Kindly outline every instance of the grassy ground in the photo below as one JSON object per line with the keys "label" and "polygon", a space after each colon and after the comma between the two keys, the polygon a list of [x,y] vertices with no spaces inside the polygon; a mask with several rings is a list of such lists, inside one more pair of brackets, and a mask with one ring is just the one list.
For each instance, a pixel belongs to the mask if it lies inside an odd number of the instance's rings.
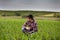
{"label": "grassy ground", "polygon": [[[28,40],[28,37],[23,33],[21,29],[23,24],[25,24],[23,23],[27,21],[24,19],[11,19],[7,18],[3,19],[5,18],[0,18],[0,40]],[[36,20],[38,24],[38,32],[33,34],[30,36],[29,35],[30,39],[31,40],[60,40],[60,21],[56,21],[44,20]]]}

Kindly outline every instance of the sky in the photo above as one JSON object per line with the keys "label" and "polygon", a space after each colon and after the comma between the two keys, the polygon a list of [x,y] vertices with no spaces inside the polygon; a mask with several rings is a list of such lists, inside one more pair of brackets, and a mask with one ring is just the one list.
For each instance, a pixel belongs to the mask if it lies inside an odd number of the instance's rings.
{"label": "sky", "polygon": [[0,0],[0,10],[28,10],[41,11],[56,11],[60,12],[60,0]]}

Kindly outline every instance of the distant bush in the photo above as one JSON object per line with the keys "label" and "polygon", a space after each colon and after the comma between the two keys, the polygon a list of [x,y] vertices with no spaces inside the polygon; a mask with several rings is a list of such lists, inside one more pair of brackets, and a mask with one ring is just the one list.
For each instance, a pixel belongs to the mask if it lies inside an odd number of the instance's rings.
{"label": "distant bush", "polygon": [[16,13],[15,12],[16,16],[21,16],[20,13]]}
{"label": "distant bush", "polygon": [[54,17],[60,18],[60,13],[56,13],[55,12]]}
{"label": "distant bush", "polygon": [[10,16],[6,13],[2,13],[1,17],[2,16]]}

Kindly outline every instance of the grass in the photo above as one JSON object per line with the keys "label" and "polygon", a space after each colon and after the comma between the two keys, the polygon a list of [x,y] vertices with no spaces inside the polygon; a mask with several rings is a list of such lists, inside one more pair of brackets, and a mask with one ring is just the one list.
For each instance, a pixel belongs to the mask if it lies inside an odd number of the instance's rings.
{"label": "grass", "polygon": [[[0,40],[28,40],[28,37],[23,33],[21,29],[23,24],[25,24],[23,23],[27,21],[24,19],[13,19],[5,18],[1,18],[0,21]],[[60,40],[60,21],[56,21],[44,20],[36,20],[38,24],[38,32],[33,34],[30,36],[29,35],[30,39],[31,40]]]}

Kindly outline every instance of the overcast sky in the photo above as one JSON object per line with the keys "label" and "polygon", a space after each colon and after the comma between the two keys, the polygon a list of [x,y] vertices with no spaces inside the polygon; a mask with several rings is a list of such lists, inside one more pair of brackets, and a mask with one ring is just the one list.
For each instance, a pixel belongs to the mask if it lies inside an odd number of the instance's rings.
{"label": "overcast sky", "polygon": [[44,11],[59,11],[60,13],[60,0],[0,0],[0,10],[31,10]]}

